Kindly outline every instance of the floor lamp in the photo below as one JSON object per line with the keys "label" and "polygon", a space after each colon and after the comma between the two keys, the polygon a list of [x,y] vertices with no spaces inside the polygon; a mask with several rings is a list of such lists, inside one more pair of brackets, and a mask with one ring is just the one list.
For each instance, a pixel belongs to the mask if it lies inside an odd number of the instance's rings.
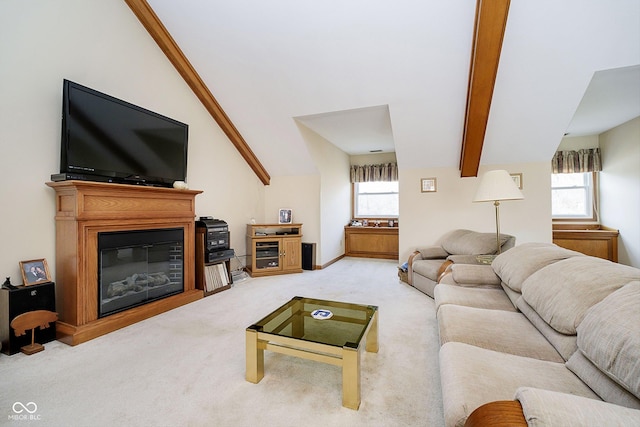
{"label": "floor lamp", "polygon": [[483,175],[475,196],[472,202],[494,202],[496,222],[496,232],[497,254],[501,254],[499,209],[500,201],[509,200],[520,200],[525,198],[507,171],[503,170],[493,170],[487,172]]}

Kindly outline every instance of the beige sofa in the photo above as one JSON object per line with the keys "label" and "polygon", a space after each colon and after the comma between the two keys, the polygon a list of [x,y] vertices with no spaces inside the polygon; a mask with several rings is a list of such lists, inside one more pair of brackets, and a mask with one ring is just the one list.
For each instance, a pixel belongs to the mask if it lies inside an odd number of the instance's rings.
{"label": "beige sofa", "polygon": [[[482,233],[470,230],[458,229],[449,232],[444,235],[433,245],[419,248],[410,255],[408,262],[408,283],[433,298],[434,290],[440,276],[444,270],[444,265],[447,260],[457,263],[476,264],[476,255],[492,255],[498,252],[497,246],[498,242],[495,233]],[[500,237],[501,253],[515,245],[515,237],[501,233]]]}
{"label": "beige sofa", "polygon": [[440,338],[440,369],[446,426],[462,426],[472,411],[490,401],[519,400],[528,426],[554,425],[569,426],[640,425],[640,270],[544,243],[525,243],[498,256],[491,265],[454,264],[435,289],[435,299]]}

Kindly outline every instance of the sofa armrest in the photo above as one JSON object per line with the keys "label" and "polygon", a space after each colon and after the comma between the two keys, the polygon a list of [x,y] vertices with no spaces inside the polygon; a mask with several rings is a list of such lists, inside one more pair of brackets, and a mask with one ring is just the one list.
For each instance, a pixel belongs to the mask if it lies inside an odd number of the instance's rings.
{"label": "sofa armrest", "polygon": [[440,246],[427,246],[429,247],[418,248],[417,250],[420,254],[422,259],[446,259],[450,254]]}
{"label": "sofa armrest", "polygon": [[447,280],[447,283],[452,284],[456,284],[462,286],[493,286],[497,287],[501,285],[501,281],[500,277],[496,275],[492,267],[488,265],[462,264],[454,264],[450,266],[450,276]]}
{"label": "sofa armrest", "polygon": [[419,251],[415,251],[409,256],[407,264],[408,268],[407,273],[407,283],[412,286],[413,266],[414,261],[422,259],[421,253]]}
{"label": "sofa armrest", "polygon": [[479,407],[470,414],[463,427],[527,427],[527,423],[523,414],[522,408],[519,401],[516,400],[512,401],[498,401],[490,402]]}
{"label": "sofa armrest", "polygon": [[618,425],[623,426],[640,425],[640,410],[617,405],[572,394],[521,386],[516,392],[515,399],[521,403],[525,420],[535,420],[535,425],[557,425],[593,427],[605,425]]}

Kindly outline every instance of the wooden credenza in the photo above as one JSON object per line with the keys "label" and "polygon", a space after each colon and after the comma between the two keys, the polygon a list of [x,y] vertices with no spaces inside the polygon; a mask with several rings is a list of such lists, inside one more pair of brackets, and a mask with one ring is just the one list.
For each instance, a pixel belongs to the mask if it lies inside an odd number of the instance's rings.
{"label": "wooden credenza", "polygon": [[[56,192],[56,304],[59,317],[56,327],[58,339],[70,345],[78,344],[199,299],[203,297],[203,291],[195,288],[195,196],[202,191],[80,181],[47,182]],[[106,232],[159,229],[166,228],[184,228],[183,270],[184,292],[102,318],[98,318],[98,233]]]}
{"label": "wooden credenza", "polygon": [[619,231],[614,229],[598,225],[589,226],[585,225],[553,224],[553,243],[564,248],[577,251],[588,255],[607,259],[614,262],[618,262],[618,241]]}
{"label": "wooden credenza", "polygon": [[399,248],[398,227],[370,227],[358,226],[360,227],[345,226],[345,256],[376,258],[387,259],[398,259],[399,255]]}

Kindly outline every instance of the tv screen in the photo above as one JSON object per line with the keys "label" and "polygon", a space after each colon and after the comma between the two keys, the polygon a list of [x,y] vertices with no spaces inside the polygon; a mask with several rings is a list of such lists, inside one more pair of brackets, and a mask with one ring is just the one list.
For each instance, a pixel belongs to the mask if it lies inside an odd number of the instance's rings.
{"label": "tv screen", "polygon": [[188,133],[188,125],[65,79],[63,85],[62,140],[59,179],[75,179],[164,186],[171,186],[173,181],[186,181]]}

